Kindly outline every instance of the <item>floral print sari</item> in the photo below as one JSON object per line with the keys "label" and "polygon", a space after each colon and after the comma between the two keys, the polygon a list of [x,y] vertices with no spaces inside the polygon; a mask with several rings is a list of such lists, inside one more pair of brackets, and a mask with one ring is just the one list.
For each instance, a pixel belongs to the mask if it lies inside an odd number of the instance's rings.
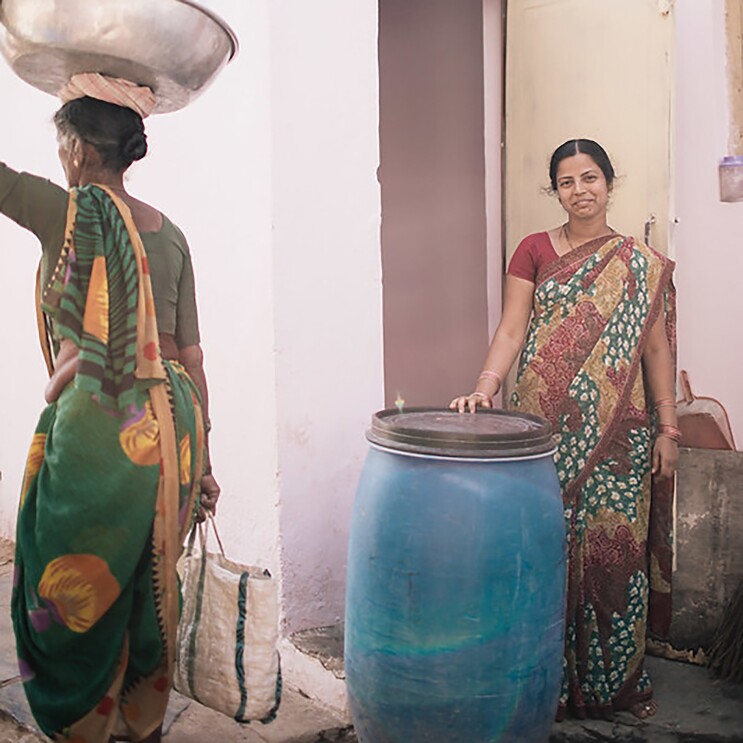
{"label": "floral print sari", "polygon": [[649,331],[662,312],[673,354],[675,347],[675,311],[671,261],[630,237],[613,236],[588,242],[546,266],[537,278],[532,319],[511,404],[515,409],[544,416],[552,423],[558,448],[555,458],[562,489],[569,551],[564,675],[558,719],[569,710],[578,716],[610,716],[652,696],[651,686],[643,667],[646,631],[664,635],[670,619],[672,483],[651,482],[651,408],[643,380],[642,357]]}

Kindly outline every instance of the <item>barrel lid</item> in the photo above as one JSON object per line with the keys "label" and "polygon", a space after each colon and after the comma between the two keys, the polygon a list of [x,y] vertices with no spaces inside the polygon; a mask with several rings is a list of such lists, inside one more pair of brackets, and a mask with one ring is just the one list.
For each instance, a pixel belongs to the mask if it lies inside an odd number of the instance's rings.
{"label": "barrel lid", "polygon": [[398,451],[458,458],[472,458],[493,459],[526,457],[550,453],[556,448],[551,435],[551,425],[547,420],[534,415],[505,410],[479,409],[475,414],[461,413],[446,408],[416,407],[401,411],[395,408],[376,412],[372,417],[371,427],[367,432],[367,439],[372,443],[385,448]]}

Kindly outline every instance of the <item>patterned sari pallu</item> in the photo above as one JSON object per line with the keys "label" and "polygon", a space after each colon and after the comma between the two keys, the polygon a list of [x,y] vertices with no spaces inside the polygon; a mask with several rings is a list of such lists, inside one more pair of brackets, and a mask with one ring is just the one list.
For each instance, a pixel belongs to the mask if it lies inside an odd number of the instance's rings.
{"label": "patterned sari pallu", "polygon": [[162,723],[172,677],[178,616],[178,589],[175,565],[196,506],[203,466],[204,432],[198,393],[182,366],[161,360],[146,256],[127,207],[105,188],[89,185],[71,192],[66,242],[57,269],[43,296],[43,309],[50,316],[58,338],[72,340],[79,349],[77,376],[42,413],[29,453],[18,516],[16,564],[12,610],[19,662],[30,706],[42,730],[55,740],[79,743],[107,743],[111,734],[142,740]]}
{"label": "patterned sari pallu", "polygon": [[646,629],[663,636],[670,618],[671,538],[671,482],[651,486],[651,423],[642,372],[642,356],[651,327],[664,312],[666,329],[673,354],[675,347],[675,318],[672,262],[632,238],[614,237],[591,241],[548,265],[536,281],[534,315],[522,358],[512,402],[514,408],[546,417],[552,423],[558,445],[555,459],[563,493],[565,521],[569,539],[569,559],[565,665],[559,717],[569,709],[578,716],[605,716],[650,698],[653,693],[643,666]]}

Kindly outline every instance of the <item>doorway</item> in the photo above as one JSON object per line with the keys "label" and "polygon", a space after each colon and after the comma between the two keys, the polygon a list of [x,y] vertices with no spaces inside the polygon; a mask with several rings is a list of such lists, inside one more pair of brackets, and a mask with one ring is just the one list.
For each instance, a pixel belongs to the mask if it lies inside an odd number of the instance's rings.
{"label": "doorway", "polygon": [[488,243],[486,191],[483,0],[379,0],[380,138],[381,162],[379,171],[382,199],[382,248],[385,378],[385,400],[389,408],[400,398],[408,405],[441,405],[473,386],[488,344]]}

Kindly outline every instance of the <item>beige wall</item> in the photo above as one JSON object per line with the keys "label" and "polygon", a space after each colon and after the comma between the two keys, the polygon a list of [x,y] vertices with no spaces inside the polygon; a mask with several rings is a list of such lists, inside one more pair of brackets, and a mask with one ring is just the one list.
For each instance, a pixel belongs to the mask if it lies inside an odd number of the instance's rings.
{"label": "beige wall", "polygon": [[726,0],[727,53],[728,87],[730,106],[730,123],[728,155],[743,155],[743,5],[740,0]]}
{"label": "beige wall", "polygon": [[399,393],[408,405],[441,405],[473,386],[487,347],[488,329],[483,77],[483,15],[482,0],[380,0],[380,121],[382,209],[382,242],[386,405],[391,406]]}

